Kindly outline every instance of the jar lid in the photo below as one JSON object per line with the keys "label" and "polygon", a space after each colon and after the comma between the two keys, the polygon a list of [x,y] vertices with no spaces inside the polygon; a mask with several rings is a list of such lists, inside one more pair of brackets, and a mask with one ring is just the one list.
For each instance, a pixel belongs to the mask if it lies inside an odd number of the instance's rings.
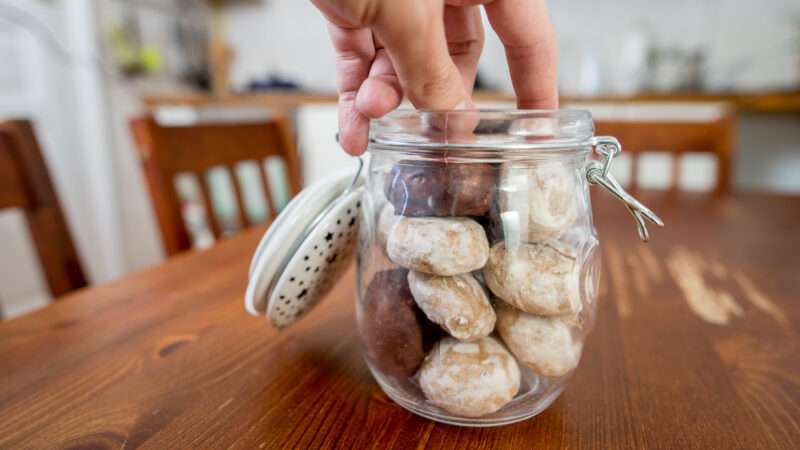
{"label": "jar lid", "polygon": [[445,111],[400,109],[381,118],[372,120],[370,126],[370,142],[380,147],[421,148],[434,148],[438,150],[463,149],[476,149],[495,151],[567,148],[590,146],[594,128],[591,114],[585,110],[467,110]]}
{"label": "jar lid", "polygon": [[317,304],[330,290],[334,282],[347,266],[355,253],[360,218],[361,198],[364,190],[360,164],[358,171],[349,171],[331,175],[302,190],[284,209],[273,222],[258,245],[250,264],[248,285],[245,296],[245,307],[250,314],[258,316],[265,315],[275,327],[282,328],[291,324]]}

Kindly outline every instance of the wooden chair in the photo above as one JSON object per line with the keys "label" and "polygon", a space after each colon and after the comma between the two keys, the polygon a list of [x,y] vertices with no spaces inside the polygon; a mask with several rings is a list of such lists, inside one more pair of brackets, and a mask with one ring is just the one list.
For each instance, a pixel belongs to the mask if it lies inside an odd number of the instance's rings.
{"label": "wooden chair", "polygon": [[[734,113],[727,105],[701,105],[693,110],[701,110],[703,114],[681,113],[681,108],[676,105],[654,106],[650,109],[657,112],[658,108],[667,108],[666,118],[642,113],[648,105],[634,105],[623,118],[614,118],[612,114],[595,114],[596,135],[608,135],[616,137],[621,142],[624,152],[631,156],[631,166],[630,187],[634,190],[639,186],[638,159],[642,153],[651,151],[668,152],[674,155],[669,191],[677,191],[681,165],[679,163],[683,155],[690,152],[711,153],[715,155],[717,160],[717,174],[714,192],[719,193],[729,192],[731,188],[732,160],[735,125]],[[692,111],[692,107],[687,105],[688,111]]]}
{"label": "wooden chair", "polygon": [[131,127],[138,149],[163,240],[165,251],[170,256],[193,247],[192,240],[182,214],[181,203],[175,183],[176,176],[189,173],[196,175],[208,225],[216,240],[221,237],[221,228],[215,214],[210,194],[211,190],[205,176],[210,169],[222,167],[226,170],[231,180],[237,206],[239,223],[244,227],[251,226],[243,200],[242,187],[234,169],[237,164],[247,161],[257,162],[261,187],[271,216],[275,217],[278,211],[274,202],[263,162],[267,157],[276,156],[282,159],[286,168],[290,195],[296,194],[301,188],[300,165],[286,117],[278,115],[264,120],[244,122],[203,122],[186,126],[162,126],[151,115],[131,120]]}
{"label": "wooden chair", "polygon": [[46,166],[31,123],[24,120],[0,121],[0,209],[19,208],[23,211],[49,290],[55,299],[73,290],[81,288],[87,285],[86,279]]}

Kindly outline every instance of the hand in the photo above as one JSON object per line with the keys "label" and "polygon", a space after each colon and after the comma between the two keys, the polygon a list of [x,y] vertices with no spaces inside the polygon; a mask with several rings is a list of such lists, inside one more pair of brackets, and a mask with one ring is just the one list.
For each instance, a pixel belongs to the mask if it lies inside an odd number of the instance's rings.
{"label": "hand", "polygon": [[339,101],[339,142],[348,153],[359,156],[367,148],[369,119],[380,117],[397,108],[405,95],[415,107],[430,109],[472,109],[471,95],[483,42],[483,31],[479,7],[484,6],[491,25],[503,43],[519,108],[557,108],[556,45],[544,0],[311,0],[328,20],[330,33],[337,55],[337,66]]}

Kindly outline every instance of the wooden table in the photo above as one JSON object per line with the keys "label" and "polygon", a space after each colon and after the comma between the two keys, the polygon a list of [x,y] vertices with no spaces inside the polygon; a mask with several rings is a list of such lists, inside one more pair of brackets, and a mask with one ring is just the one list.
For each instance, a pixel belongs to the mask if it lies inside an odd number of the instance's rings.
{"label": "wooden table", "polygon": [[748,195],[713,199],[687,195],[676,197],[642,196],[664,219],[669,227],[655,231],[651,245],[637,244],[633,224],[622,206],[601,193],[594,205],[604,247],[604,280],[599,319],[571,385],[549,410],[527,422],[496,429],[467,429],[438,424],[410,414],[387,399],[372,380],[360,355],[353,314],[353,282],[348,276],[322,305],[294,327],[280,334],[243,311],[242,300],[249,258],[261,232],[257,229],[231,239],[209,251],[178,257],[159,267],[102,287],[85,290],[47,309],[0,325],[0,448],[319,448],[560,448],[617,449],[625,448],[720,449],[800,448],[800,306],[800,241],[797,237],[800,198]]}

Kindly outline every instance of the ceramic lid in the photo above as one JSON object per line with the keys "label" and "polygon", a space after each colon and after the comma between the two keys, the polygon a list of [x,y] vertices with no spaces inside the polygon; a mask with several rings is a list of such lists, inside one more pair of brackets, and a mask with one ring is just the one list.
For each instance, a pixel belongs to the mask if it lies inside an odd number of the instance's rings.
{"label": "ceramic lid", "polygon": [[270,226],[259,244],[251,261],[248,286],[245,297],[245,307],[250,314],[258,316],[263,315],[277,328],[288,326],[316,305],[330,290],[334,282],[347,267],[355,254],[362,202],[363,180],[360,176],[361,162],[359,169],[333,174],[306,188],[289,203]]}

